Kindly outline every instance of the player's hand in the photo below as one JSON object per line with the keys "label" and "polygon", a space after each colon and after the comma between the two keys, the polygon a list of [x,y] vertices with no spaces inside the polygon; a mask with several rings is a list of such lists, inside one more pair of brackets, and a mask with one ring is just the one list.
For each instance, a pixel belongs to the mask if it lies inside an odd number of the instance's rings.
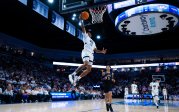
{"label": "player's hand", "polygon": [[112,80],[115,84],[115,80],[113,79]]}
{"label": "player's hand", "polygon": [[82,19],[81,14],[80,13],[79,18],[81,21]]}
{"label": "player's hand", "polygon": [[106,54],[107,51],[108,50],[103,48],[101,52],[104,54]]}
{"label": "player's hand", "polygon": [[106,80],[107,80],[107,77],[103,78]]}

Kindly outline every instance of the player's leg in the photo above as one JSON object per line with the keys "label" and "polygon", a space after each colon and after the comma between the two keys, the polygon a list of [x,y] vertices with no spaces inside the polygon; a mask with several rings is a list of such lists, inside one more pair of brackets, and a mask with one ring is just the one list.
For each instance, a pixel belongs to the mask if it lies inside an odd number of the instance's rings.
{"label": "player's leg", "polygon": [[75,76],[74,79],[73,83],[74,81],[73,85],[76,86],[76,84],[81,78],[85,76],[91,71],[92,66],[91,64],[90,66],[88,61],[85,61],[84,64],[86,68],[80,75],[81,76]]}
{"label": "player's leg", "polygon": [[154,97],[153,96],[154,102],[158,109],[158,106],[159,108],[158,101],[159,99],[157,95],[156,95]]}
{"label": "player's leg", "polygon": [[165,94],[163,94],[163,97],[165,101]]}
{"label": "player's leg", "polygon": [[126,93],[125,98],[126,99],[128,99],[128,93]]}
{"label": "player's leg", "polygon": [[86,67],[86,69],[79,75],[81,76],[76,77],[74,82],[79,81],[82,77],[86,76],[91,70],[92,66],[91,64],[90,66],[86,60],[84,63]]}
{"label": "player's leg", "polygon": [[83,61],[83,65],[82,65],[75,70],[75,72],[73,72],[73,73],[69,75],[69,79],[72,84],[77,85],[75,84],[76,82],[78,77],[75,76],[75,75],[85,68],[88,68],[86,67],[90,64],[89,60],[90,62],[90,54],[87,52],[83,50],[81,54],[82,59]]}
{"label": "player's leg", "polygon": [[[86,65],[84,62],[83,65],[79,66],[73,73],[69,75],[69,80],[73,85],[74,81],[75,75],[87,66]],[[82,57],[83,62],[86,61],[90,60],[89,59],[89,55],[87,54],[88,53],[83,50],[81,54],[81,59]]]}
{"label": "player's leg", "polygon": [[87,75],[91,70],[93,63],[93,58],[94,60],[93,54],[92,54],[88,52],[83,51],[82,54],[83,61],[86,68],[87,69],[83,71],[78,78],[79,81],[82,77],[83,77]]}
{"label": "player's leg", "polygon": [[72,75],[76,75],[77,74],[87,66],[84,64],[80,66],[72,73]]}
{"label": "player's leg", "polygon": [[73,72],[73,73],[68,76],[69,77],[69,81],[72,83],[74,83],[74,79],[75,75],[85,68],[87,66],[84,64],[80,66]]}
{"label": "player's leg", "polygon": [[108,93],[105,92],[105,98],[106,108],[107,112],[109,112],[109,97]]}
{"label": "player's leg", "polygon": [[134,93],[132,93],[132,101],[134,104],[134,97],[135,97]]}
{"label": "player's leg", "polygon": [[86,70],[83,71],[78,78],[80,79],[85,76],[90,72],[91,72],[92,65],[86,65]]}
{"label": "player's leg", "polygon": [[111,112],[113,112],[112,103],[112,91],[110,91],[108,92],[109,96],[109,108]]}
{"label": "player's leg", "polygon": [[124,92],[124,101],[126,98],[126,92]]}
{"label": "player's leg", "polygon": [[91,64],[91,60],[92,61],[94,60],[90,58],[93,58],[90,56],[91,55],[86,53],[85,55],[83,52],[82,57],[84,64],[80,66],[75,70],[73,74],[75,75],[85,68],[87,65]]}

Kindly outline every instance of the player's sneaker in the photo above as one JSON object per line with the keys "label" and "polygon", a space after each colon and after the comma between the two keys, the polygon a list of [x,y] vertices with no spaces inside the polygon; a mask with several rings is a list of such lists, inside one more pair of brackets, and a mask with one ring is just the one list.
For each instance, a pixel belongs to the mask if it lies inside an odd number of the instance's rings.
{"label": "player's sneaker", "polygon": [[71,84],[73,84],[74,80],[73,79],[73,74],[70,74],[68,77]]}
{"label": "player's sneaker", "polygon": [[157,109],[159,109],[159,106],[157,106]]}

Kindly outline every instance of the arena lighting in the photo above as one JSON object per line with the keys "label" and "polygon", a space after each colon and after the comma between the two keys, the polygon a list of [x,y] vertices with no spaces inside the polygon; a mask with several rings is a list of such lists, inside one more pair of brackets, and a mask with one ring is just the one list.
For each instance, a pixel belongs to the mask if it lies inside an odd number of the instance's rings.
{"label": "arena lighting", "polygon": [[[117,65],[111,66],[112,69],[123,68],[130,68],[145,67],[150,67],[154,66],[152,67],[161,66],[168,66],[173,65],[171,66],[179,65],[179,62],[171,62],[167,63],[158,63],[144,64],[138,64],[124,65]],[[81,65],[83,64],[73,63],[59,62],[53,62],[53,65],[70,66],[76,66],[76,67]],[[106,66],[102,65],[94,65],[91,67],[96,68],[106,68]]]}
{"label": "arena lighting", "polygon": [[99,35],[98,34],[96,38],[98,39],[101,39],[101,36]]}
{"label": "arena lighting", "polygon": [[111,66],[111,68],[114,68],[112,69],[117,68],[130,68],[143,67],[155,66],[159,66],[161,64],[157,63],[152,63],[154,64],[140,64],[126,65],[119,65]]}
{"label": "arena lighting", "polygon": [[78,16],[74,13],[73,16],[74,17]]}
{"label": "arena lighting", "polygon": [[[60,62],[59,62],[53,62],[53,65],[57,65],[68,66],[79,66],[83,64],[72,63]],[[92,65],[93,68],[106,68],[106,66],[98,65]]]}
{"label": "arena lighting", "polygon": [[80,26],[83,24],[80,22],[77,24]]}
{"label": "arena lighting", "polygon": [[48,0],[49,3],[53,3],[55,1],[53,0]]}
{"label": "arena lighting", "polygon": [[75,19],[75,17],[72,17],[73,22]]}

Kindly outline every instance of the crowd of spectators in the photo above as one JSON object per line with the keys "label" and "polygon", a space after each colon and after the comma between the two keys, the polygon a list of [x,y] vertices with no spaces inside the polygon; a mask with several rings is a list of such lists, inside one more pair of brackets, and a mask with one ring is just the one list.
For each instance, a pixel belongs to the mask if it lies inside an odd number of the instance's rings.
{"label": "crowd of spectators", "polygon": [[[105,97],[102,91],[101,69],[93,69],[92,72],[85,77],[80,80],[79,85],[74,89],[68,80],[68,74],[74,71],[75,67],[63,66],[53,66],[51,61],[43,58],[40,56],[35,56],[30,53],[26,53],[24,56],[24,50],[14,49],[4,46],[0,48],[0,103],[11,103],[40,102],[51,101],[51,97],[50,92],[70,92],[74,90],[79,94],[79,97],[74,99],[97,99]],[[156,69],[152,69],[148,68],[144,69],[140,69],[135,71],[131,69],[121,70],[119,69],[113,70],[114,74],[114,77],[116,81],[112,90],[113,96],[119,98],[123,98],[124,94],[124,89],[127,85],[130,91],[130,86],[134,79],[137,83],[138,89],[146,94],[150,92],[149,84],[152,80],[152,75],[161,74],[165,75],[165,82],[161,83],[161,88],[166,87],[170,96],[169,99],[177,100],[179,91],[178,92],[179,74],[179,69],[171,67],[165,69],[161,67],[161,71],[156,71]]]}

